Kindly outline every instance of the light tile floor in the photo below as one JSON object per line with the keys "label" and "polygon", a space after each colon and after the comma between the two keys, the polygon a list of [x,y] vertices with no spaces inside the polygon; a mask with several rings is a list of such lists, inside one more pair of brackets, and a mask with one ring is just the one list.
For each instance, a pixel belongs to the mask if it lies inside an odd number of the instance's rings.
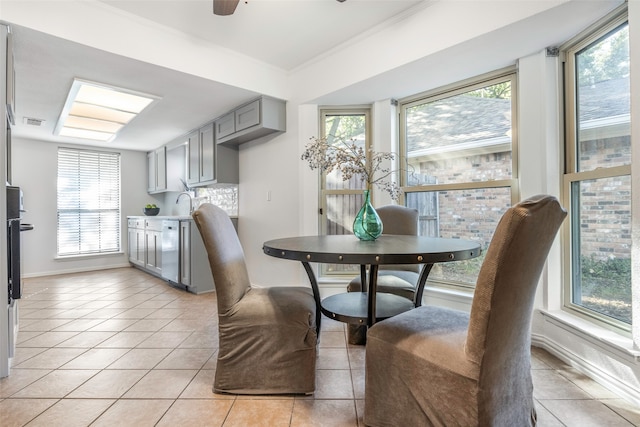
{"label": "light tile floor", "polygon": [[[317,387],[314,396],[257,397],[218,395],[211,392],[217,348],[217,322],[215,294],[194,295],[172,288],[162,281],[132,267],[95,272],[27,279],[24,284],[24,297],[20,302],[20,330],[17,350],[10,376],[0,380],[0,426],[174,426],[353,426],[361,426],[364,406],[364,347],[347,345],[344,325],[324,318],[322,327],[317,367]],[[533,348],[533,376],[540,426],[621,426],[640,425],[640,410],[542,350]]]}

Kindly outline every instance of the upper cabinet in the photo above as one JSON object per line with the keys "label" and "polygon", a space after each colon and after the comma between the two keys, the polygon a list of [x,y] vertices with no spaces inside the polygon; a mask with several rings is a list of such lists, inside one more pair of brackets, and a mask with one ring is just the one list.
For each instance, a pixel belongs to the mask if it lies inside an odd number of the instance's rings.
{"label": "upper cabinet", "polygon": [[166,147],[163,147],[147,153],[148,175],[148,184],[147,193],[157,193],[167,191],[167,178],[166,151]]}
{"label": "upper cabinet", "polygon": [[241,106],[215,120],[216,138],[217,144],[235,145],[250,141],[275,132],[282,132],[286,130],[286,102],[281,100],[265,96],[260,97],[260,98]]}
{"label": "upper cabinet", "polygon": [[183,182],[185,178],[185,146],[182,145],[169,149],[166,145],[153,151],[147,152],[148,176],[148,183],[147,192],[151,194],[169,191],[183,191],[184,187]]}
{"label": "upper cabinet", "polygon": [[238,152],[237,147],[216,147],[215,140],[214,123],[212,122],[191,133],[188,135],[187,150],[188,154],[187,181],[188,185],[193,187],[219,183],[238,183]]}
{"label": "upper cabinet", "polygon": [[226,114],[215,121],[215,127],[218,140],[225,138],[231,135],[235,132],[235,112],[231,112]]}
{"label": "upper cabinet", "polygon": [[188,135],[187,144],[188,157],[187,182],[190,186],[207,183],[213,181],[215,176],[215,143],[213,122],[194,131]]}
{"label": "upper cabinet", "polygon": [[239,156],[238,145],[269,134],[286,131],[286,102],[265,95],[241,106],[211,122],[185,135],[186,145],[169,149],[165,146],[148,153],[148,193],[155,193],[184,190],[181,180],[185,179],[189,188],[214,184],[237,184],[239,180]]}

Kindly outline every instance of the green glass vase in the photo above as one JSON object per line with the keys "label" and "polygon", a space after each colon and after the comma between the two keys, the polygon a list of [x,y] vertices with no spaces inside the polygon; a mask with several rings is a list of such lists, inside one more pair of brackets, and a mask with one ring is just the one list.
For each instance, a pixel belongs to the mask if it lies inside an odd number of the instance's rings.
{"label": "green glass vase", "polygon": [[383,228],[382,222],[375,209],[371,204],[370,199],[370,194],[369,190],[364,190],[364,203],[360,210],[356,216],[353,225],[353,234],[361,240],[372,241],[378,238],[382,234]]}

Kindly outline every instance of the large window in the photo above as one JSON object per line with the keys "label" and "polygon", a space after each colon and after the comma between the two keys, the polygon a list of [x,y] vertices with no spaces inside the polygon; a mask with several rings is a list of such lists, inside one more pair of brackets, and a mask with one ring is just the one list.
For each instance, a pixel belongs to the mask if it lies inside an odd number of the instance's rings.
{"label": "large window", "polygon": [[565,206],[569,208],[570,230],[568,230],[567,273],[565,280],[564,304],[570,310],[630,331],[631,319],[631,181],[630,95],[628,25],[625,16],[620,16],[604,27],[583,37],[566,50],[565,58],[566,140],[566,173],[564,179]]}
{"label": "large window", "polygon": [[119,153],[61,148],[58,151],[57,204],[57,256],[69,256],[120,252],[120,157]]}
{"label": "large window", "polygon": [[[418,208],[419,214],[419,233],[426,236],[467,239],[480,242],[484,253],[503,214],[517,199],[517,177],[515,129],[517,129],[515,109],[516,79],[513,69],[449,87],[400,102],[400,143],[407,173],[403,175],[403,187],[406,206]],[[461,262],[436,264],[430,273],[429,280],[444,285],[467,288],[474,287],[483,257]]]}
{"label": "large window", "polygon": [[[364,201],[363,192],[365,187],[363,182],[357,175],[345,181],[339,170],[333,170],[329,174],[323,173],[321,180],[321,193],[320,227],[321,233],[330,235],[341,234],[352,234],[352,226],[355,218]],[[328,143],[332,144],[353,143],[368,150],[370,146],[369,128],[370,114],[370,109],[347,109],[329,110],[321,110],[321,136],[327,138]],[[328,275],[353,274],[359,272],[359,267],[350,265],[335,265],[321,264],[321,275]]]}

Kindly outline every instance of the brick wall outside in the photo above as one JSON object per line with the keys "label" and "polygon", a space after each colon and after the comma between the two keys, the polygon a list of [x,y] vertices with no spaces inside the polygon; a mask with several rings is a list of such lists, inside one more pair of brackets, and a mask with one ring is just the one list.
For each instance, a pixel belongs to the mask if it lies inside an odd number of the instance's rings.
{"label": "brick wall outside", "polygon": [[[609,258],[630,258],[631,182],[629,176],[587,181],[580,184],[581,202],[583,209],[581,213],[581,243],[583,255],[602,260]],[[439,236],[444,237],[467,238],[483,242],[485,250],[501,216],[511,204],[509,189],[499,188],[470,190],[439,191],[436,200],[427,201],[429,196],[416,194],[407,196],[407,205],[418,207],[423,218],[433,217],[434,211],[427,206],[437,204]],[[484,181],[511,177],[511,153],[505,152],[447,159],[438,161],[424,161],[414,166],[421,177],[436,177],[439,184],[462,182]],[[589,141],[582,144],[580,161],[582,170],[590,170],[600,167],[609,167],[628,162],[630,148],[629,137]]]}
{"label": "brick wall outside", "polygon": [[[582,207],[581,218],[581,245],[583,249],[583,255],[589,256],[593,254],[596,259],[601,260],[608,258],[630,258],[631,246],[631,181],[629,176],[624,176],[587,181],[583,181],[580,185],[581,203]],[[580,170],[593,170],[600,167],[611,167],[629,163],[630,157],[630,141],[629,136],[588,141],[581,143],[580,164]]]}
{"label": "brick wall outside", "polygon": [[[511,203],[510,188],[483,188],[482,189],[439,191],[437,195],[437,207],[439,226],[439,237],[470,239],[480,241],[483,249],[487,247],[499,220]],[[439,184],[462,182],[485,181],[493,179],[507,179],[511,177],[511,153],[506,152],[454,158],[445,160],[421,162],[416,168],[422,176],[436,177]],[[426,213],[421,211],[421,216]]]}

